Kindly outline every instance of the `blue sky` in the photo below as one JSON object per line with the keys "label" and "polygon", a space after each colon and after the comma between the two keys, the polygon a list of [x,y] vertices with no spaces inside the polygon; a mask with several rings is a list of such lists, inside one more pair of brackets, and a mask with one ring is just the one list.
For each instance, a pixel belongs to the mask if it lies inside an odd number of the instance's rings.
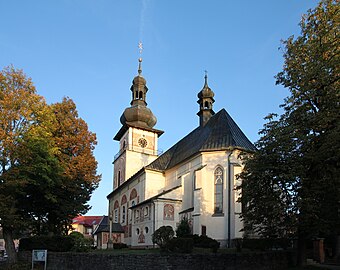
{"label": "blue sky", "polygon": [[65,95],[75,100],[80,116],[88,123],[90,130],[97,134],[98,145],[95,154],[98,164],[98,172],[102,174],[102,180],[99,187],[94,193],[90,202],[92,208],[87,215],[107,215],[107,204],[106,195],[112,191],[112,160],[118,149],[118,142],[111,140],[121,127],[119,119],[124,109],[129,106],[131,95],[130,88],[132,79],[137,74],[138,60],[138,41],[143,41],[143,75],[146,79],[149,90],[147,96],[148,106],[159,120],[155,128],[166,131],[159,140],[159,148],[165,150],[198,126],[199,119],[196,114],[198,110],[197,93],[202,89],[204,81],[204,70],[208,70],[208,82],[215,95],[215,113],[224,107],[252,142],[258,140],[258,132],[264,122],[263,118],[270,112],[280,112],[279,105],[288,93],[286,89],[275,85],[275,75],[282,69],[283,61],[280,40],[286,39],[291,35],[298,35],[300,30],[298,24],[302,15],[310,8],[314,8],[318,1],[310,0],[246,0],[242,1],[218,0],[207,1],[199,0],[66,0],[0,0],[0,68],[13,64],[17,68],[22,69],[35,83],[38,93],[46,98],[48,103],[60,102]]}

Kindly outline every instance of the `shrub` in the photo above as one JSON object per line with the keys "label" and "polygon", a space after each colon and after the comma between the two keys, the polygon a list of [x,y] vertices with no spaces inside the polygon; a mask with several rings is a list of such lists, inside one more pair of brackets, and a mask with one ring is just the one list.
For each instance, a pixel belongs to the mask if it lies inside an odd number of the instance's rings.
{"label": "shrub", "polygon": [[170,240],[167,245],[167,249],[172,252],[185,253],[191,253],[193,249],[194,243],[193,239],[191,238],[174,238]]}
{"label": "shrub", "polygon": [[176,236],[180,238],[181,237],[185,237],[189,235],[191,235],[191,230],[188,219],[187,218],[183,218],[180,222],[176,230]]}
{"label": "shrub", "polygon": [[74,240],[74,244],[72,248],[72,251],[81,252],[86,252],[90,250],[93,244],[93,239],[91,238],[85,238],[84,235],[79,232],[73,232],[68,236],[70,237]]}
{"label": "shrub", "polygon": [[153,243],[157,244],[161,249],[165,249],[170,240],[174,237],[174,231],[171,226],[163,226],[156,230],[152,236],[152,239]]}
{"label": "shrub", "polygon": [[46,249],[50,251],[60,252],[64,252],[71,251],[74,246],[74,240],[72,237],[68,236],[32,236],[34,237],[24,238],[20,239],[19,246],[19,250],[22,251],[30,251],[34,249]]}
{"label": "shrub", "polygon": [[220,243],[218,241],[207,236],[202,235],[200,236],[196,235],[192,235],[191,239],[192,238],[194,242],[194,246],[196,247],[203,248],[211,248],[214,253],[216,253],[219,247],[220,247]]}
{"label": "shrub", "polygon": [[268,238],[250,239],[246,238],[242,240],[242,247],[245,248],[252,250],[266,250],[281,249],[285,249],[289,248],[291,244],[291,240],[284,238]]}
{"label": "shrub", "polygon": [[113,243],[113,249],[121,249],[129,247],[124,243]]}

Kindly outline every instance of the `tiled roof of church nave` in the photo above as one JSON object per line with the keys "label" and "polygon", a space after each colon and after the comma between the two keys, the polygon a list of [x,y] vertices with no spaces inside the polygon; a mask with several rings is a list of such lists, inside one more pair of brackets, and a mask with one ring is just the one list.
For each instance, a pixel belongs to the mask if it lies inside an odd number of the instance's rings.
{"label": "tiled roof of church nave", "polygon": [[161,171],[172,168],[181,162],[200,152],[218,150],[239,149],[249,151],[256,151],[255,147],[248,139],[231,117],[224,108],[212,116],[205,126],[200,126],[194,130],[178,142],[145,168],[147,169]]}

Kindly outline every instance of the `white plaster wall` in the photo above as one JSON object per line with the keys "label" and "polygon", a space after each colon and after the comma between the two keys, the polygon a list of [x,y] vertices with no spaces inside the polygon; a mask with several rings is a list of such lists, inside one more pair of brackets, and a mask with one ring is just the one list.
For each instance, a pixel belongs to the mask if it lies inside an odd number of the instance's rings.
{"label": "white plaster wall", "polygon": [[165,178],[163,174],[162,173],[149,170],[146,170],[145,173],[145,196],[143,199],[143,200],[147,200],[147,199],[152,197],[160,193],[164,190],[165,190]]}

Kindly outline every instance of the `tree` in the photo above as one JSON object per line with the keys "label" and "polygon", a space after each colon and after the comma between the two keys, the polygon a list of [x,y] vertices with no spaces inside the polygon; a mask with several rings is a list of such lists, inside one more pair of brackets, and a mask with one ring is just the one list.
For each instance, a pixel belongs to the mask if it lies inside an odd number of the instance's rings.
{"label": "tree", "polygon": [[296,39],[292,36],[283,42],[283,53],[285,61],[283,71],[276,75],[277,84],[281,84],[290,90],[290,94],[284,101],[283,106],[284,112],[279,118],[272,114],[267,117],[268,121],[260,132],[261,137],[256,144],[258,151],[246,159],[245,170],[240,176],[244,180],[242,186],[242,200],[244,208],[243,217],[247,228],[266,236],[291,235],[297,235],[299,239],[299,263],[304,264],[305,240],[311,237],[333,235],[339,234],[340,222],[339,212],[340,194],[340,185],[339,181],[340,167],[340,85],[339,81],[340,73],[339,65],[340,61],[339,32],[339,0],[322,0],[317,7],[303,16],[300,23],[301,33]]}
{"label": "tree", "polygon": [[17,261],[13,240],[13,235],[24,230],[37,234],[60,234],[67,231],[73,217],[86,212],[90,208],[87,204],[92,192],[98,185],[100,178],[96,171],[97,165],[93,153],[96,142],[95,134],[89,131],[84,120],[78,117],[76,107],[71,99],[65,99],[60,103],[47,105],[43,98],[37,94],[31,79],[27,78],[23,72],[7,66],[0,74],[0,219],[10,263]]}
{"label": "tree", "polygon": [[[62,184],[55,189],[55,193],[58,197],[58,202],[49,213],[48,223],[49,225],[49,231],[56,233],[67,233],[74,217],[80,214],[84,214],[91,208],[87,203],[91,197],[92,193],[98,186],[101,176],[97,174],[97,163],[94,156],[93,151],[96,144],[96,135],[88,130],[88,127],[85,121],[79,117],[74,102],[68,98],[64,98],[61,103],[52,104],[52,109],[56,118],[56,124],[52,132],[53,139],[58,150],[56,156],[64,169],[63,175],[61,179]],[[58,207],[61,203],[64,207]]]}
{"label": "tree", "polygon": [[188,219],[186,218],[182,218],[176,230],[176,236],[179,237],[185,237],[189,235],[191,235],[191,230]]}
{"label": "tree", "polygon": [[47,105],[42,97],[36,94],[35,88],[31,80],[27,78],[23,72],[15,69],[11,66],[6,68],[0,72],[0,214],[1,224],[8,254],[10,261],[15,261],[16,259],[13,241],[13,232],[18,229],[26,225],[26,220],[22,219],[19,212],[20,207],[18,199],[24,192],[24,188],[26,183],[26,179],[15,177],[16,173],[14,173],[18,164],[22,145],[24,140],[25,134],[39,134],[42,136],[48,135],[44,130],[44,124],[48,125]]}
{"label": "tree", "polygon": [[156,230],[152,236],[152,239],[153,243],[157,244],[161,249],[165,249],[170,240],[173,239],[175,233],[172,227],[170,226],[161,226],[160,228]]}

